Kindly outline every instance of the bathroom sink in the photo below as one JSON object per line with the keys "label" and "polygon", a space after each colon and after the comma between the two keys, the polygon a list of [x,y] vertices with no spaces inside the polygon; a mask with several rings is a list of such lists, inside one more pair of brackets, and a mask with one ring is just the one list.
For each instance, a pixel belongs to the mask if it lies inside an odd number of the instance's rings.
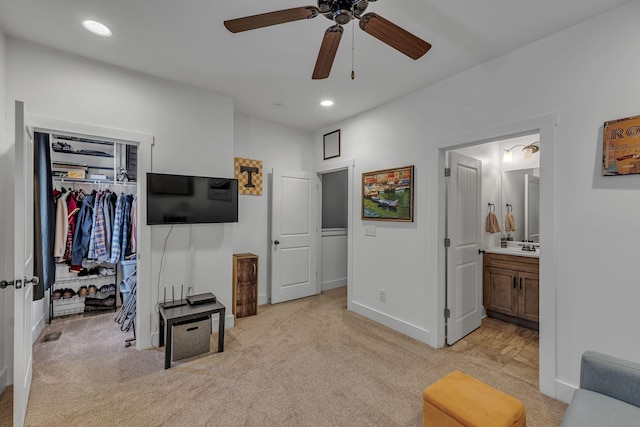
{"label": "bathroom sink", "polygon": [[486,249],[486,252],[491,253],[513,255],[530,257],[539,258],[539,247],[536,247],[536,251],[528,251],[524,250],[520,247],[509,247],[505,248],[498,247]]}

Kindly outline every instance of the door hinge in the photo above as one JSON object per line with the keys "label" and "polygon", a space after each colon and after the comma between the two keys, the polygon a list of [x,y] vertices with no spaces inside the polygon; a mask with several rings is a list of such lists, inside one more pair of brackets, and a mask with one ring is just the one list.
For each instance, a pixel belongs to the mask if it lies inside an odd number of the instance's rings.
{"label": "door hinge", "polygon": [[446,318],[450,318],[451,315],[450,310],[451,309],[445,308],[444,311],[444,317]]}
{"label": "door hinge", "polygon": [[449,238],[445,238],[444,241],[444,247],[450,247],[451,242]]}
{"label": "door hinge", "polygon": [[450,177],[451,175],[451,168],[445,168],[444,171],[444,176],[446,177]]}

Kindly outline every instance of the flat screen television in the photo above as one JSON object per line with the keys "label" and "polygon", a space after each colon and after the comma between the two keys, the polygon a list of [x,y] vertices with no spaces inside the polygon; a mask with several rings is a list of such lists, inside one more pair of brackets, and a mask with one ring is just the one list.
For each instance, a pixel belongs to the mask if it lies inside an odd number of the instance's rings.
{"label": "flat screen television", "polygon": [[194,224],[238,222],[238,183],[236,179],[151,173],[147,173],[147,225],[174,224]]}

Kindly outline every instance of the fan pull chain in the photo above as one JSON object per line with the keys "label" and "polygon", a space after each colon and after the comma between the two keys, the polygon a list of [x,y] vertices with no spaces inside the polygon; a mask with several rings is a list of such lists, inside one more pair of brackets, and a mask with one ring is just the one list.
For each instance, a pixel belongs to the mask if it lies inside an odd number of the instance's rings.
{"label": "fan pull chain", "polygon": [[352,23],[352,64],[351,79],[353,80],[355,79],[354,62],[355,39],[355,23]]}

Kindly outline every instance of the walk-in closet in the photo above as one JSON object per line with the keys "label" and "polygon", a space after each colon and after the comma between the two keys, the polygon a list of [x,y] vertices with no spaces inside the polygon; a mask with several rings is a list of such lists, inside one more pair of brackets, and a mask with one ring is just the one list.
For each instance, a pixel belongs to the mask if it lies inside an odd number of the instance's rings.
{"label": "walk-in closet", "polygon": [[126,337],[127,347],[135,338],[137,247],[137,145],[61,133],[35,133],[35,142],[37,194],[36,211],[41,229],[36,231],[36,244],[40,241],[43,245],[36,250],[40,256],[36,263],[44,279],[44,290],[49,296],[49,324],[56,319],[70,316],[81,317],[101,313],[112,313],[122,332],[133,332],[133,338]]}

